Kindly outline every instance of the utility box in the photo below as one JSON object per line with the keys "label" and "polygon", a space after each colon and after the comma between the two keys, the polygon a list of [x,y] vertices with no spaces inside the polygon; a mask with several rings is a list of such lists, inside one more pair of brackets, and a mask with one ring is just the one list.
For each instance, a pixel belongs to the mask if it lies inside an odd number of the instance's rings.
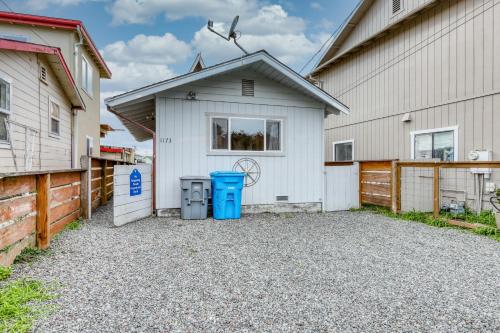
{"label": "utility box", "polygon": [[180,178],[181,186],[181,219],[192,220],[206,219],[208,212],[208,201],[211,191],[211,178],[202,176],[185,176]]}

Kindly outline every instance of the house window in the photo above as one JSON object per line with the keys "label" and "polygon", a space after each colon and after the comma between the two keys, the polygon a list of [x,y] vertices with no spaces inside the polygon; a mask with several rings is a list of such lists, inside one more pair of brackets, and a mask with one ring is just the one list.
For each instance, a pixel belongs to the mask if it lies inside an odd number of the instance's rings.
{"label": "house window", "polygon": [[334,161],[352,161],[353,159],[353,150],[354,140],[345,140],[347,141],[343,141],[333,142],[333,149]]}
{"label": "house window", "polygon": [[92,87],[93,79],[93,71],[91,66],[87,59],[84,57],[82,57],[82,87],[85,92],[90,96],[94,95],[93,94],[93,85]]}
{"label": "house window", "polygon": [[458,127],[452,127],[448,128],[434,129],[429,130],[417,131],[411,133],[412,154],[412,158],[417,160],[426,159],[438,159],[441,161],[457,161],[458,159],[457,153],[458,139]]}
{"label": "house window", "polygon": [[251,118],[231,117],[215,117],[211,119],[211,149],[218,151],[224,150],[229,151],[243,151],[266,152],[278,152],[282,151],[282,120],[272,119]]}
{"label": "house window", "polygon": [[50,107],[50,111],[49,130],[50,134],[58,136],[60,135],[60,106],[55,101],[51,100],[49,102]]}
{"label": "house window", "polygon": [[12,86],[10,78],[0,76],[0,142],[9,142],[8,127],[7,121],[11,113]]}

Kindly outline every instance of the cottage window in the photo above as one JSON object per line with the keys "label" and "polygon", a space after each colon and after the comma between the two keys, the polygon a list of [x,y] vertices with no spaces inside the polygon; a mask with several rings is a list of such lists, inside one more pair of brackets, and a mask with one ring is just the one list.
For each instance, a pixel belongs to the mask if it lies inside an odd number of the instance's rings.
{"label": "cottage window", "polygon": [[9,142],[8,127],[7,121],[11,113],[12,82],[11,79],[0,75],[0,142]]}
{"label": "cottage window", "polygon": [[412,142],[412,158],[417,160],[426,159],[438,159],[442,161],[454,161],[458,160],[456,152],[458,143],[458,127],[450,127],[452,128],[433,129],[429,130],[417,131],[411,133]]}
{"label": "cottage window", "polygon": [[51,100],[50,101],[49,103],[50,107],[50,116],[49,127],[50,134],[58,136],[60,135],[60,106],[55,101]]}
{"label": "cottage window", "polygon": [[343,141],[333,142],[333,151],[334,161],[352,161],[353,159],[353,152],[354,140],[345,140],[347,141]]}
{"label": "cottage window", "polygon": [[272,119],[252,118],[230,117],[215,117],[211,119],[211,146],[212,150],[221,151],[219,150],[234,151],[273,152],[278,152],[282,151],[282,120]]}
{"label": "cottage window", "polygon": [[86,58],[82,56],[82,87],[85,92],[90,96],[93,96],[93,72],[92,67],[89,62]]}

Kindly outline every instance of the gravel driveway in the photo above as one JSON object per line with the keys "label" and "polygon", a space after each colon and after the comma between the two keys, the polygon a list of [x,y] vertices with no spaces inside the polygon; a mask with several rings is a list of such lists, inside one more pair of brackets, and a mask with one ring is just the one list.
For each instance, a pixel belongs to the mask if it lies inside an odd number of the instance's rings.
{"label": "gravel driveway", "polygon": [[440,229],[412,222],[398,221],[365,212],[352,212],[282,216],[268,214],[246,217],[238,221],[183,221],[171,218],[152,218],[117,228],[111,226],[111,208],[104,207],[80,230],[66,232],[52,244],[52,253],[29,265],[16,265],[16,276],[31,276],[44,281],[60,281],[57,312],[38,323],[37,332],[159,332],[268,331],[341,332],[433,331],[437,332],[494,331],[500,330],[500,243],[487,238],[453,229]]}

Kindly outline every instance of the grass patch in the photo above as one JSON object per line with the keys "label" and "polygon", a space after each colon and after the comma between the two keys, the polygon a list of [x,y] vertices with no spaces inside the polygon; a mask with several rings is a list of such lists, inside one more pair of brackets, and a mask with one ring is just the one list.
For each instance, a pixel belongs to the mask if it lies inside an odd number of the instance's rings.
{"label": "grass patch", "polygon": [[0,281],[7,280],[5,279],[9,278],[12,272],[12,269],[9,267],[5,267],[0,265]]}
{"label": "grass patch", "polygon": [[25,247],[21,252],[15,259],[14,263],[16,264],[21,263],[27,263],[31,262],[35,260],[42,255],[48,254],[50,250],[44,250],[37,248],[29,247]]}
{"label": "grass patch", "polygon": [[350,209],[350,211],[369,211],[378,214],[384,215],[393,218],[397,218],[409,221],[419,222],[436,227],[446,227],[457,228],[448,224],[447,220],[452,218],[455,219],[461,219],[467,222],[484,224],[485,226],[470,230],[476,234],[484,235],[500,242],[500,230],[496,228],[495,216],[493,212],[489,211],[484,211],[479,214],[475,214],[467,209],[465,214],[452,214],[448,213],[442,214],[439,217],[435,218],[432,213],[427,213],[413,210],[413,211],[398,214],[392,212],[389,208],[370,205],[366,205],[357,209]]}
{"label": "grass patch", "polygon": [[487,236],[495,240],[500,242],[500,230],[497,229],[492,227],[482,227],[474,229],[472,231],[477,234]]}
{"label": "grass patch", "polygon": [[9,283],[0,288],[0,332],[5,332],[22,333],[31,331],[35,321],[50,312],[51,307],[41,304],[41,302],[49,300],[55,297],[41,282],[27,279],[20,279]]}
{"label": "grass patch", "polygon": [[473,212],[468,208],[466,208],[465,213],[461,214],[456,214],[446,213],[442,214],[444,217],[462,220],[471,223],[476,223],[483,224],[487,226],[496,227],[496,223],[495,214],[490,210],[486,210],[479,213],[481,214],[477,214]]}
{"label": "grass patch", "polygon": [[66,225],[65,229],[70,230],[77,230],[81,228],[82,226],[81,220],[80,219],[76,219],[78,220],[75,220]]}

